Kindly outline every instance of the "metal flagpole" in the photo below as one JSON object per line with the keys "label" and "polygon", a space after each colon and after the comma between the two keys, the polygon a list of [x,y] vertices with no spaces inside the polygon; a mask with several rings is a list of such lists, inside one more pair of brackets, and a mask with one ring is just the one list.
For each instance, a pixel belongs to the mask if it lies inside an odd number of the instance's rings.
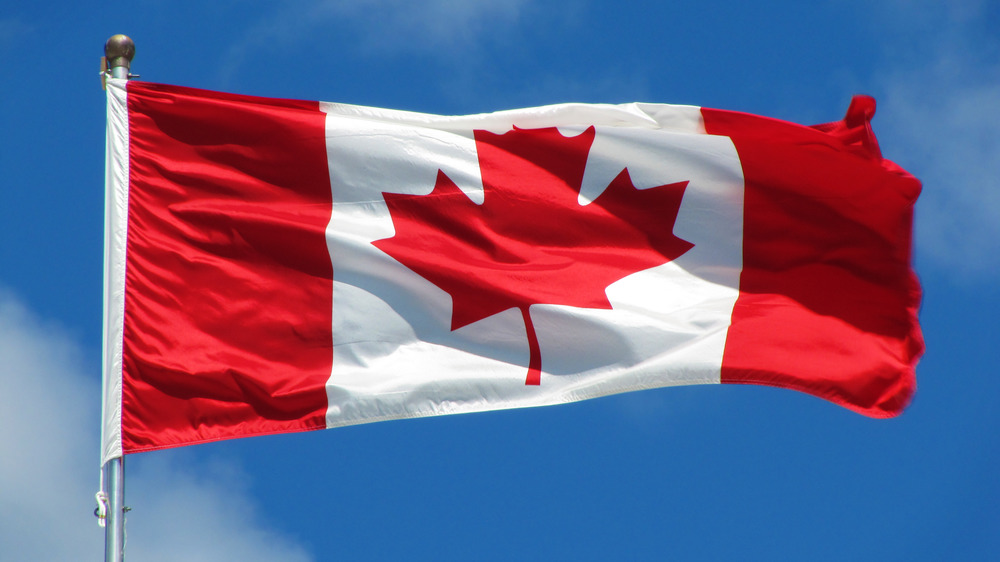
{"label": "metal flagpole", "polygon": [[124,500],[124,465],[122,456],[109,460],[105,465],[105,471],[107,483],[107,511],[105,529],[105,562],[122,562],[124,558],[124,517],[125,509],[123,504]]}
{"label": "metal flagpole", "polygon": [[[103,468],[106,480],[107,502],[105,528],[105,562],[122,562],[124,558],[124,517],[126,509],[124,505],[124,464],[122,456],[107,462]],[[134,42],[127,36],[119,34],[109,38],[105,45],[105,64],[112,78],[127,80],[130,76],[130,64],[135,52]]]}

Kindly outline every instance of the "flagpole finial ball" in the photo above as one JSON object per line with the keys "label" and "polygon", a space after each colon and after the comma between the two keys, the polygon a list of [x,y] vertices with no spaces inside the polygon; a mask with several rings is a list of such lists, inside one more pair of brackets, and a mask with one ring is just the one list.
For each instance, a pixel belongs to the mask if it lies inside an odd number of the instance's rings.
{"label": "flagpole finial ball", "polygon": [[135,54],[135,45],[132,39],[125,35],[121,34],[117,34],[110,37],[105,44],[105,54],[110,68],[119,67],[123,67],[128,68]]}

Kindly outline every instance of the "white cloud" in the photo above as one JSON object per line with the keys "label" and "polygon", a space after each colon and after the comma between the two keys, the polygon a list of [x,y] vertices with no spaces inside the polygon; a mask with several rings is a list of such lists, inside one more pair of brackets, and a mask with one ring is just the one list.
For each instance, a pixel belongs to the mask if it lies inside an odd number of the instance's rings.
{"label": "white cloud", "polygon": [[313,559],[305,550],[261,523],[259,507],[248,495],[244,485],[246,478],[239,469],[230,464],[193,463],[200,469],[196,476],[191,470],[178,468],[165,459],[144,458],[143,471],[131,471],[126,458],[127,489],[126,504],[133,507],[126,530],[126,558],[152,562],[165,562],[181,560],[188,562],[217,562],[221,560],[305,562]]}
{"label": "white cloud", "polygon": [[[92,514],[99,477],[99,386],[95,375],[86,376],[81,348],[56,326],[37,319],[12,296],[0,289],[0,418],[5,422],[0,440],[0,561],[36,561],[97,560],[103,556],[103,533]],[[126,528],[128,559],[155,561],[179,560],[304,561],[312,559],[304,549],[269,529],[245,490],[233,484],[239,471],[231,465],[209,465],[199,462],[183,470],[164,463],[144,463],[144,470],[130,472],[126,461],[126,504],[134,507]]]}
{"label": "white cloud", "polygon": [[[1000,153],[1000,82],[980,84],[969,83],[937,92],[936,99],[925,97],[918,83],[914,82],[907,86],[897,85],[888,98],[906,115],[892,124],[897,143],[910,153],[906,157],[914,162],[907,167],[924,181],[924,190],[917,208],[917,247],[937,265],[946,267],[965,277],[993,276],[1000,273]],[[931,75],[926,81],[932,81],[938,77]]]}
{"label": "white cloud", "polygon": [[236,72],[259,51],[278,45],[306,43],[302,39],[324,32],[344,33],[346,28],[350,37],[337,37],[337,45],[351,45],[351,55],[431,54],[444,59],[460,59],[474,53],[486,38],[499,33],[522,20],[533,0],[319,0],[295,3],[295,9],[285,9],[268,15],[243,33],[242,38],[230,47],[220,66],[224,81]]}
{"label": "white cloud", "polygon": [[[889,158],[896,160],[924,182],[924,191],[917,206],[916,231],[918,256],[925,264],[945,269],[964,279],[982,280],[996,277],[1000,272],[1000,96],[1000,41],[988,27],[990,4],[982,2],[959,2],[948,6],[930,23],[925,11],[920,10],[910,18],[910,12],[895,14],[901,21],[928,28],[920,34],[919,56],[911,56],[904,66],[888,73],[876,126]],[[900,3],[899,7],[922,7],[922,3]]]}
{"label": "white cloud", "polygon": [[82,359],[78,349],[54,326],[41,324],[8,295],[0,293],[0,409],[5,424],[0,437],[0,536],[0,560],[67,560],[84,558],[83,553],[93,552],[93,560],[103,552],[103,539],[91,513],[94,507],[93,495],[98,483],[97,424],[99,393],[80,373]]}
{"label": "white cloud", "polygon": [[409,0],[327,0],[317,4],[316,14],[324,19],[347,18],[360,25],[365,45],[368,49],[394,51],[402,49],[408,51],[473,46],[487,28],[517,22],[528,0],[427,0],[420,2]]}

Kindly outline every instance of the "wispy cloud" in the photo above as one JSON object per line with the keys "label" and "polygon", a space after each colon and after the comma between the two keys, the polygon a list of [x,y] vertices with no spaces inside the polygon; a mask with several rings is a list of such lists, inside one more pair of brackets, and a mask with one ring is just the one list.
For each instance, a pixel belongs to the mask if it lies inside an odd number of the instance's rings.
{"label": "wispy cloud", "polygon": [[338,33],[339,45],[350,45],[350,55],[385,56],[400,54],[431,54],[443,59],[459,59],[469,56],[477,50],[485,37],[501,32],[520,21],[534,0],[428,0],[417,2],[410,0],[311,0],[295,4],[295,10],[283,10],[270,14],[246,30],[240,39],[230,46],[220,66],[224,79],[234,74],[259,51],[277,44],[307,43],[306,39],[321,32]]}
{"label": "wispy cloud", "polygon": [[[82,349],[55,325],[39,320],[12,296],[0,289],[0,413],[4,422],[0,446],[0,561],[99,560],[103,554],[103,532],[92,515],[99,478],[98,431],[100,394],[95,375],[86,376]],[[129,559],[156,561],[181,560],[310,561],[307,551],[267,527],[246,491],[237,485],[239,469],[227,464],[206,466],[204,462],[182,469],[165,464],[148,463],[147,469],[128,474],[126,504],[140,500],[126,528]]]}
{"label": "wispy cloud", "polygon": [[0,535],[0,560],[68,560],[85,558],[88,552],[94,560],[103,550],[103,539],[91,514],[98,482],[97,425],[99,393],[81,374],[82,357],[78,348],[56,327],[40,323],[10,296],[0,292],[0,406],[5,426],[0,435]]}
{"label": "wispy cloud", "polygon": [[346,18],[361,26],[360,32],[365,48],[380,51],[417,51],[473,47],[487,28],[494,28],[517,22],[530,0],[428,0],[421,2],[402,0],[328,0],[317,3],[315,12],[323,19]]}
{"label": "wispy cloud", "polygon": [[943,268],[967,280],[990,280],[1000,275],[1000,113],[1000,41],[990,23],[990,12],[998,10],[986,2],[956,2],[929,14],[925,2],[898,2],[899,13],[891,14],[902,22],[925,28],[915,55],[898,54],[905,62],[884,76],[885,90],[877,124],[888,157],[896,159],[924,182],[924,190],[917,207],[917,256],[926,265]]}
{"label": "wispy cloud", "polygon": [[141,471],[127,468],[128,481],[126,503],[135,507],[128,522],[126,552],[132,559],[154,562],[216,562],[220,560],[306,562],[313,559],[304,549],[261,522],[261,509],[250,497],[247,478],[239,468],[230,463],[192,462],[190,467],[180,468],[165,458],[147,459]]}

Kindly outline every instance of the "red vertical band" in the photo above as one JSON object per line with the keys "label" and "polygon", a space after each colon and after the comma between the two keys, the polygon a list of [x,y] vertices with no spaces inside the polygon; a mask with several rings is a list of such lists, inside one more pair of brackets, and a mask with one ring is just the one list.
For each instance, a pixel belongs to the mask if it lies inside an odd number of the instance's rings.
{"label": "red vertical band", "polygon": [[332,209],[325,139],[325,117],[316,103],[249,97],[136,82],[128,83],[130,172],[123,356],[122,446],[125,453],[240,436],[324,428],[326,404],[325,387],[332,366],[332,267],[324,235]]}
{"label": "red vertical band", "polygon": [[810,128],[751,115],[703,109],[707,133],[732,137],[745,174],[744,267],[722,366],[722,382],[772,385],[808,392],[870,416],[885,417],[900,414],[915,390],[914,368],[924,346],[916,318],[921,292],[910,265],[912,210],[921,186],[917,180],[890,162],[881,159],[868,122],[875,109],[871,98],[856,98],[845,121]]}

